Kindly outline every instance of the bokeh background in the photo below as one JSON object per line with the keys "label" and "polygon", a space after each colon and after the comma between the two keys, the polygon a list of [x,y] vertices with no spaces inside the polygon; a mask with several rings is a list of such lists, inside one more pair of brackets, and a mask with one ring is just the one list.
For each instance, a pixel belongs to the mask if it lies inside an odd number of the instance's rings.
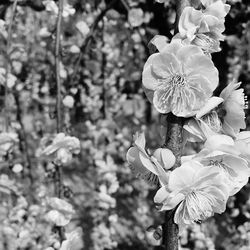
{"label": "bokeh background", "polygon": [[[63,188],[64,198],[74,206],[76,213],[65,231],[70,231],[79,226],[83,231],[82,241],[75,250],[104,250],[108,249],[121,250],[139,250],[154,249],[148,245],[145,236],[145,231],[148,226],[161,224],[163,215],[157,211],[152,202],[155,190],[132,175],[125,158],[127,150],[132,144],[135,131],[145,131],[148,147],[152,149],[161,146],[162,140],[159,115],[149,103],[142,90],[141,75],[144,63],[152,51],[148,44],[154,35],[160,34],[172,39],[175,17],[175,1],[169,0],[163,5],[150,0],[67,0],[71,7],[65,13],[62,26],[61,67],[60,76],[63,83],[62,93],[63,99],[64,131],[79,138],[81,142],[81,154],[75,158],[71,165],[63,168]],[[11,155],[2,158],[0,165],[0,250],[43,250],[47,248],[58,249],[53,238],[53,226],[46,218],[45,198],[53,196],[53,168],[49,162],[39,157],[42,145],[42,138],[50,137],[56,132],[55,109],[56,88],[55,71],[55,45],[56,15],[50,11],[46,11],[41,1],[37,0],[30,1],[20,0],[17,7],[13,28],[9,63],[13,77],[8,81],[9,92],[8,99],[12,130],[18,133],[20,141]],[[203,223],[184,230],[181,240],[182,249],[209,250],[250,250],[250,185],[246,185],[235,197],[231,197],[228,203],[226,212],[222,215],[217,215]],[[221,43],[222,51],[213,55],[213,60],[219,71],[220,77],[220,85],[216,91],[217,95],[233,79],[241,81],[246,95],[250,96],[250,4],[248,0],[230,0],[231,10],[226,19],[225,41]],[[7,62],[6,53],[6,32],[0,23],[0,91],[1,125],[4,117],[4,71]],[[9,0],[1,0],[0,5],[0,18],[10,23],[13,1]],[[250,111],[246,110],[247,128],[250,123]],[[187,153],[192,153],[195,149],[195,145],[189,147]]]}

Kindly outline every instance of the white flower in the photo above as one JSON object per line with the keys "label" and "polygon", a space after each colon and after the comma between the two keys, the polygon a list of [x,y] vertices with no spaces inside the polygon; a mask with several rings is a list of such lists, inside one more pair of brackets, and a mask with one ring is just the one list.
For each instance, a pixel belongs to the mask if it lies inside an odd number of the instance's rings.
{"label": "white flower", "polygon": [[61,246],[59,250],[74,250],[82,244],[81,238],[83,233],[81,228],[79,227],[73,231],[69,233],[66,233],[66,240],[63,241]]}
{"label": "white flower", "polygon": [[248,167],[248,163],[245,159],[241,157],[236,145],[235,146],[234,140],[230,137],[226,135],[213,135],[207,139],[204,145],[204,149],[199,152],[194,158],[205,166],[216,166],[223,169],[229,180],[229,185],[231,188],[230,195],[234,195],[236,193],[244,186],[245,186],[248,181],[250,174],[250,168]]}
{"label": "white flower", "polygon": [[149,101],[153,103],[158,112],[163,113],[167,113],[172,112],[174,115],[182,117],[191,117],[197,113],[201,106],[205,105],[206,101],[210,98],[218,83],[218,72],[211,59],[204,55],[201,49],[193,45],[185,45],[178,39],[172,40],[170,44],[165,45],[163,39],[154,39],[154,44],[159,51],[159,53],[155,53],[150,56],[144,66],[142,77],[143,87]]}
{"label": "white flower", "polygon": [[63,133],[58,133],[60,134],[57,134],[53,141],[51,145],[47,146],[42,152],[42,155],[50,156],[55,157],[55,160],[56,164],[60,165],[64,165],[68,164],[71,160],[72,158],[72,154],[79,154],[80,152],[80,143],[79,139],[75,137],[67,136]]}
{"label": "white flower", "polygon": [[231,137],[235,138],[239,131],[246,128],[245,118],[245,114],[244,109],[246,109],[248,104],[244,95],[244,91],[242,88],[238,89],[241,83],[232,82],[222,91],[219,97],[214,96],[210,98],[202,108],[197,112],[196,117],[196,121],[187,121],[183,128],[190,134],[187,136],[194,140],[198,137],[201,141],[205,140],[210,136],[217,133],[221,133],[232,136]]}
{"label": "white flower", "polygon": [[66,95],[62,101],[65,107],[72,108],[73,108],[74,104],[74,102],[75,102],[73,97],[71,95],[67,95],[67,97]]}
{"label": "white flower", "polygon": [[18,141],[18,135],[16,133],[10,132],[4,132],[0,133],[0,156],[4,156],[5,155],[9,152],[11,152],[14,146]]}
{"label": "white flower", "polygon": [[48,204],[52,209],[47,214],[47,218],[56,225],[59,226],[63,226],[67,225],[70,221],[72,217],[72,216],[75,212],[71,204],[70,204],[64,200],[61,199],[56,197],[51,197],[53,198],[48,198]]}
{"label": "white flower", "polygon": [[84,37],[88,34],[90,30],[87,24],[85,23],[87,22],[81,21],[80,21],[76,23],[76,27],[78,30]]}
{"label": "white flower", "polygon": [[138,8],[134,8],[130,10],[129,11],[128,16],[128,20],[131,25],[131,26],[136,27],[140,26],[140,24],[141,26],[144,20],[144,14],[142,10],[143,9]]}
{"label": "white flower", "polygon": [[175,157],[172,152],[168,148],[163,148],[157,149],[151,156],[145,148],[146,145],[145,136],[143,133],[137,136],[135,142],[135,146],[130,148],[127,153],[127,160],[134,174],[138,177],[140,177],[149,183],[154,185],[158,183],[158,177],[161,182],[166,183],[168,178],[166,171],[170,169],[175,163]]}
{"label": "white flower", "polygon": [[224,180],[225,176],[222,170],[215,167],[206,167],[195,161],[188,161],[183,164],[171,172],[169,178],[169,184],[160,188],[155,195],[154,200],[157,204],[162,204],[161,211],[166,210],[171,210],[178,206],[174,216],[174,221],[181,226],[191,224],[195,222],[199,222],[211,216],[215,213],[221,213],[225,211],[227,198],[228,200],[229,192],[226,182]]}

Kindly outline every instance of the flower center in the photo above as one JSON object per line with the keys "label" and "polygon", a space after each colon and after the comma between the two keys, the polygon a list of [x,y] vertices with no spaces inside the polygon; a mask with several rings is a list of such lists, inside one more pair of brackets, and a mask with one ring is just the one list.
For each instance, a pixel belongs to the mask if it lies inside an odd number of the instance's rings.
{"label": "flower center", "polygon": [[196,190],[192,190],[186,197],[185,202],[186,202],[187,210],[189,216],[192,221],[199,222],[211,216],[212,212],[211,206],[208,198],[202,194],[203,193]]}
{"label": "flower center", "polygon": [[166,84],[171,86],[172,87],[184,87],[187,83],[186,76],[184,75],[182,75],[174,73],[169,77],[164,79],[159,79],[160,84],[165,85],[166,85]]}
{"label": "flower center", "polygon": [[221,120],[220,120],[216,111],[213,111],[203,116],[202,119],[213,131],[218,133],[219,132],[221,131],[222,127],[222,125]]}

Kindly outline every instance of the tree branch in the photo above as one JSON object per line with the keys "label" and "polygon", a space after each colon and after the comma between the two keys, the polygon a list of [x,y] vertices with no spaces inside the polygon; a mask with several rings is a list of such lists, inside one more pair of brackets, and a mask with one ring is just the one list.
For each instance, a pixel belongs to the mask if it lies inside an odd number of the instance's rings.
{"label": "tree branch", "polygon": [[[182,134],[183,126],[185,119],[181,117],[177,117],[170,113],[170,114],[166,115],[162,115],[163,124],[167,124],[167,130],[164,147],[168,148],[172,151],[176,158],[176,162],[172,169],[175,169],[181,165],[181,159],[183,144],[183,138]],[[163,226],[163,242],[165,250],[178,250],[178,242],[179,232],[178,225],[174,223],[174,217],[175,211],[171,210],[165,213],[165,218]],[[196,7],[197,8],[200,4],[200,0],[176,0],[176,14],[175,29],[175,33],[178,33],[178,25],[181,14],[184,8],[188,6]]]}
{"label": "tree branch", "polygon": [[10,60],[9,56],[11,44],[12,36],[12,29],[14,21],[17,5],[18,0],[15,0],[12,11],[12,14],[8,29],[8,33],[6,51],[6,58],[7,60],[5,70],[5,81],[4,85],[5,89],[4,101],[5,105],[5,128],[6,132],[8,132],[9,122],[9,116],[8,97],[8,81],[10,70]]}
{"label": "tree branch", "polygon": [[62,108],[61,105],[62,102],[61,97],[61,87],[60,68],[60,43],[62,15],[63,9],[63,0],[60,0],[59,3],[59,11],[57,21],[56,37],[55,56],[55,66],[56,76],[57,94],[57,98],[56,107],[57,113],[56,111],[57,116],[57,120],[56,118],[57,124],[57,133],[61,132],[62,126],[62,119],[61,114],[62,116],[61,109]]}

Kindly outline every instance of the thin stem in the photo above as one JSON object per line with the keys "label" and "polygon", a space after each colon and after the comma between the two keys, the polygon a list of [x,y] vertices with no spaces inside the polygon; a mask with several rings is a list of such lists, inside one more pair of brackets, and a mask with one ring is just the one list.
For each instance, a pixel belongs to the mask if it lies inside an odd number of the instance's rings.
{"label": "thin stem", "polygon": [[[63,0],[59,0],[59,8],[57,20],[56,36],[55,57],[56,82],[57,88],[56,109],[57,133],[60,133],[62,130],[62,104],[61,87],[62,89],[60,74],[60,48],[61,42],[60,44],[61,34],[62,13],[63,11]],[[57,198],[61,198],[62,177],[62,170],[60,166],[56,165],[55,166],[55,191]],[[64,237],[64,231],[63,227],[57,227],[58,235],[61,243],[63,241]]]}
{"label": "thin stem", "polygon": [[17,5],[18,0],[15,0],[13,6],[12,10],[12,14],[10,22],[8,29],[8,33],[6,51],[6,58],[7,60],[5,70],[5,81],[4,85],[5,89],[4,97],[5,113],[5,128],[6,132],[8,132],[9,124],[9,116],[8,97],[8,92],[9,94],[8,87],[8,82],[10,67],[9,63],[10,65],[9,51],[11,46],[12,34],[12,30],[15,16]]}
{"label": "thin stem", "polygon": [[55,59],[56,75],[57,95],[56,109],[57,119],[56,118],[57,124],[57,133],[61,132],[62,126],[62,114],[61,107],[62,109],[61,103],[62,105],[61,88],[60,69],[60,46],[61,26],[62,19],[63,5],[63,0],[59,0],[59,10],[57,20],[56,38],[55,55]]}

